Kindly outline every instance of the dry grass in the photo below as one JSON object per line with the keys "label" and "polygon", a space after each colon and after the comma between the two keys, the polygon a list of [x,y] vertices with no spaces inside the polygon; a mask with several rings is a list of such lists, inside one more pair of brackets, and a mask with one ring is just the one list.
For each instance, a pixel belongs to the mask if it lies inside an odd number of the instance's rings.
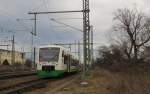
{"label": "dry grass", "polygon": [[69,89],[66,90],[65,88],[65,90],[63,89],[57,92],[56,94],[150,94],[150,73],[150,65],[148,64],[132,64],[128,65],[128,64],[126,65],[116,65],[112,65],[108,67],[107,65],[103,65],[99,67],[97,67],[91,72],[92,74],[90,75],[88,80],[89,84],[87,87],[81,87],[79,83],[79,81],[77,81],[68,86],[64,87]]}

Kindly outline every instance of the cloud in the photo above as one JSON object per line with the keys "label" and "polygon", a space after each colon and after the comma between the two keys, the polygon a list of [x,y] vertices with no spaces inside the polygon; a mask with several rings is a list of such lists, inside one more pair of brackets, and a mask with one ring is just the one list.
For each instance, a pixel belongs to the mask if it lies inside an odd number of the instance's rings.
{"label": "cloud", "polygon": [[[0,0],[0,28],[5,28],[3,29],[7,31],[9,30],[13,30],[19,27],[20,29],[20,27],[24,29],[25,28],[18,25],[23,25],[16,21],[17,18],[28,19],[33,18],[33,15],[26,14],[30,11],[47,11],[68,10],[81,10],[82,8],[82,0]],[[104,44],[109,44],[109,40],[108,37],[106,37],[113,23],[113,14],[118,8],[131,7],[129,8],[136,6],[141,9],[148,14],[150,9],[149,5],[150,1],[148,0],[90,0],[90,7],[91,11],[90,16],[91,23],[94,27],[94,41],[97,42]],[[81,40],[83,34],[70,28],[62,27],[55,27],[58,26],[63,26],[61,25],[53,22],[48,18],[71,18],[69,17],[81,18],[83,14],[79,13],[74,13],[70,14],[60,14],[38,15],[38,25],[37,29],[38,35],[36,40],[36,43],[41,44],[45,44],[51,42],[74,42],[74,40]],[[20,33],[16,35],[16,41],[20,42],[21,43],[26,41],[26,43],[30,43],[31,39],[30,41],[31,36],[28,30],[25,34],[25,32]],[[82,20],[62,20],[58,19],[58,20],[67,24],[72,25],[78,28],[82,29]],[[33,25],[33,21],[22,20],[22,23],[25,23],[30,29]]]}

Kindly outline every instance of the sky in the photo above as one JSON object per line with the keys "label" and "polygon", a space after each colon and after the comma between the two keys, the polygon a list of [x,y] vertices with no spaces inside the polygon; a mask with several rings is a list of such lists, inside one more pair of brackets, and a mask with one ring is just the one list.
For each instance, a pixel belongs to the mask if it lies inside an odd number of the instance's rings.
{"label": "sky", "polygon": [[[34,18],[33,17],[33,15],[29,15],[28,12],[30,11],[34,12],[39,11],[51,11],[72,10],[82,10],[82,0],[0,0],[0,43],[3,44],[9,44],[13,34],[15,35],[16,49],[18,50],[29,49],[31,46],[31,33],[30,33],[33,29],[33,21],[28,19]],[[73,29],[65,26],[61,24],[56,23],[50,20],[53,18],[60,22],[73,26],[77,28],[82,29],[82,21],[80,18],[82,18],[82,14],[80,13],[69,13],[67,14],[50,14],[38,15],[37,18],[37,36],[33,38],[35,39],[34,41],[36,45],[40,45],[52,43],[72,43],[76,40],[82,42],[82,32]],[[94,42],[99,43],[101,43],[98,45],[107,45],[111,43],[109,36],[108,36],[112,27],[113,23],[113,19],[114,13],[117,9],[122,8],[131,8],[136,7],[143,11],[148,15],[149,15],[150,7],[149,5],[150,1],[148,0],[90,0],[90,24],[94,26]],[[65,19],[67,18],[78,18],[80,19]]]}

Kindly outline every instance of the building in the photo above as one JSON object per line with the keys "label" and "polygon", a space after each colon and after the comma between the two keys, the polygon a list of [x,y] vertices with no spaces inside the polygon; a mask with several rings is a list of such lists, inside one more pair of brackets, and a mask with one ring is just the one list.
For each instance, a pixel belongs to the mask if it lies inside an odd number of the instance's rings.
{"label": "building", "polygon": [[15,59],[13,60],[15,60],[12,64],[12,51],[1,49],[0,50],[0,64],[9,63],[7,64],[12,65],[14,63],[18,63],[22,64],[25,63],[25,54],[20,52],[15,51],[14,53],[15,57],[14,55]]}

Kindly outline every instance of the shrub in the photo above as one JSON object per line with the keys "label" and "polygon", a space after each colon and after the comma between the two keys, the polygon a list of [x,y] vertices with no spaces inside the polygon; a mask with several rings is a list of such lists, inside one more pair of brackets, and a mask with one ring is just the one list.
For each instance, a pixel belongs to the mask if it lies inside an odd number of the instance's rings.
{"label": "shrub", "polygon": [[6,58],[3,62],[3,65],[10,65],[7,59]]}

